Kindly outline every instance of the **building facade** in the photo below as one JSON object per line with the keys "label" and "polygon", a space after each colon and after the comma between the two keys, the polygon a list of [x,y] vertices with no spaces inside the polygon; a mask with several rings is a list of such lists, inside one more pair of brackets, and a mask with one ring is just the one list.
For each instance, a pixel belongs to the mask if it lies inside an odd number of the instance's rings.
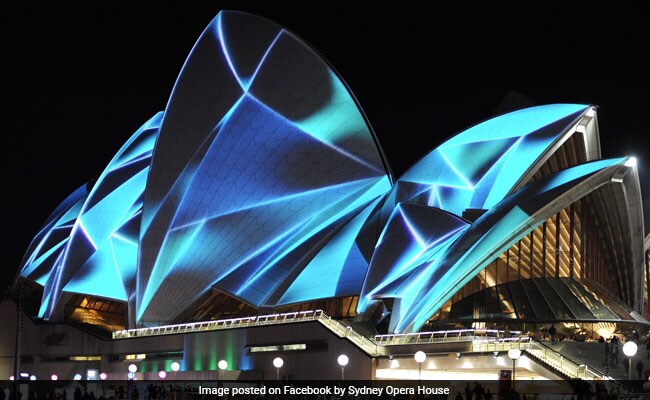
{"label": "building facade", "polygon": [[[152,373],[179,357],[188,371],[216,371],[215,360],[223,354],[238,372],[269,377],[265,356],[250,349],[271,346],[270,354],[281,352],[282,346],[301,345],[297,354],[321,354],[314,359],[295,358],[295,377],[301,377],[300,363],[324,363],[323,370],[331,371],[331,352],[346,351],[363,367],[358,379],[374,378],[379,359],[309,321],[293,344],[279,339],[293,334],[286,326],[120,340],[100,340],[122,330],[320,309],[367,336],[466,327],[533,331],[549,323],[564,323],[568,333],[586,331],[607,337],[623,329],[647,329],[649,253],[635,158],[601,159],[596,106],[557,103],[519,110],[481,122],[448,139],[398,178],[394,177],[375,135],[351,92],[329,64],[300,38],[269,20],[238,12],[220,12],[207,27],[188,56],[165,109],[151,118],[126,142],[96,181],[78,188],[52,213],[26,252],[13,290],[34,322],[25,345],[39,347],[60,328],[72,339],[71,329],[84,329],[93,339],[74,340],[53,358],[99,356],[97,368],[117,374],[122,370],[104,362],[124,362],[140,348],[146,348]],[[49,363],[45,349],[39,360]]]}

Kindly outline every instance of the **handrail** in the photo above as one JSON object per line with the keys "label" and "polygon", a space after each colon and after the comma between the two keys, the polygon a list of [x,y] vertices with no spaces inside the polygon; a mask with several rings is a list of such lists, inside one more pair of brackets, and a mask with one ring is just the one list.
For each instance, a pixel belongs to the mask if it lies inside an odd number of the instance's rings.
{"label": "handrail", "polygon": [[111,334],[113,339],[123,339],[139,337],[153,336],[218,330],[280,324],[293,323],[317,320],[323,312],[322,310],[311,310],[305,311],[266,315],[198,322],[142,328],[115,331]]}
{"label": "handrail", "polygon": [[[554,352],[558,354],[561,354],[552,348],[550,347],[546,344],[536,339],[532,338],[531,339],[532,341],[536,343],[536,345],[540,346]],[[603,377],[607,375],[602,371],[596,368],[590,367],[588,368],[598,374],[598,376]],[[577,365],[584,365],[574,360],[567,357],[563,356],[565,361],[566,360],[570,361]]]}
{"label": "handrail", "polygon": [[538,342],[531,340],[524,350],[535,358],[549,366],[561,372],[570,378],[593,379],[612,379],[586,364],[579,364],[568,358],[556,351]]}
{"label": "handrail", "polygon": [[338,336],[342,338],[346,338],[352,342],[369,355],[374,357],[386,355],[388,354],[385,346],[379,344],[375,341],[359,333],[350,326],[344,324],[337,320],[333,319],[324,313],[321,313],[318,318],[318,322],[319,322]]}
{"label": "handrail", "polygon": [[522,333],[519,331],[508,331],[489,329],[457,329],[453,330],[425,332],[399,334],[394,334],[374,335],[373,340],[378,343],[384,345],[424,344],[427,343],[453,342],[459,342],[483,340],[496,340],[506,338],[516,338]]}

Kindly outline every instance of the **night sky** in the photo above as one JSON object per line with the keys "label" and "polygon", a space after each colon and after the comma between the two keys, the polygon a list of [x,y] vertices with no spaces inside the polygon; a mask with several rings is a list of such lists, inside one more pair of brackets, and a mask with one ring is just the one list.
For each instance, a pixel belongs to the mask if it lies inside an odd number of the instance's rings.
{"label": "night sky", "polygon": [[535,8],[512,11],[479,9],[464,3],[451,13],[418,10],[418,2],[397,2],[392,8],[350,9],[345,2],[235,1],[199,2],[179,2],[174,6],[157,4],[146,9],[106,2],[80,7],[54,5],[42,9],[28,3],[3,12],[2,39],[3,65],[3,141],[2,176],[5,210],[2,268],[3,285],[11,280],[28,245],[51,211],[72,191],[89,180],[98,177],[113,155],[138,127],[156,112],[164,109],[179,70],[198,36],[221,8],[247,11],[271,18],[311,43],[335,68],[351,88],[373,126],[396,178],[436,145],[465,128],[499,113],[531,105],[562,102],[597,104],[603,157],[637,155],[646,199],[650,193],[650,156],[648,112],[650,105],[650,28],[645,10],[607,8],[549,9],[541,3]]}

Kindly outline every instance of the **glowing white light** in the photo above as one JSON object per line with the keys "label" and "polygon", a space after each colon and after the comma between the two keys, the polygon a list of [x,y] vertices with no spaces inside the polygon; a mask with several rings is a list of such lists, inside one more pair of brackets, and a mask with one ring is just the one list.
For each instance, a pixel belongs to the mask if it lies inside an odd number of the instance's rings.
{"label": "glowing white light", "polygon": [[167,375],[166,371],[162,370],[158,372],[158,375],[160,379],[165,379]]}
{"label": "glowing white light", "polygon": [[273,365],[277,368],[281,368],[283,366],[284,362],[282,358],[278,357],[276,357],[273,361]]}
{"label": "glowing white light", "polygon": [[73,380],[80,380],[82,379],[82,375],[80,373],[76,373],[73,377]]}
{"label": "glowing white light", "polygon": [[180,370],[180,363],[177,362],[177,361],[173,361],[170,366],[173,372],[176,372]]}
{"label": "glowing white light", "polygon": [[15,379],[14,375],[11,375],[9,378],[10,381],[14,381]]}
{"label": "glowing white light", "polygon": [[107,378],[107,374],[105,372],[101,372],[99,375],[100,380],[106,380]]}
{"label": "glowing white light", "polygon": [[342,367],[346,366],[349,363],[349,359],[347,355],[343,354],[337,358],[337,360],[338,364]]}
{"label": "glowing white light", "polygon": [[629,157],[626,161],[624,165],[628,167],[632,168],[636,167],[637,163],[637,158],[635,157]]}
{"label": "glowing white light", "polygon": [[135,377],[135,373],[131,372],[130,371],[127,375],[128,379],[134,379]]}
{"label": "glowing white light", "polygon": [[128,367],[128,371],[132,373],[135,373],[137,370],[137,365],[133,364],[130,364]]}
{"label": "glowing white light", "polygon": [[400,365],[398,360],[396,359],[394,359],[390,361],[390,368],[399,368]]}
{"label": "glowing white light", "polygon": [[225,360],[220,360],[218,363],[218,368],[221,370],[226,370],[228,367],[228,362]]}
{"label": "glowing white light", "polygon": [[512,349],[508,350],[508,356],[513,360],[517,360],[521,355],[521,350],[517,349]]}
{"label": "glowing white light", "polygon": [[35,381],[37,379],[35,375],[32,375],[28,378],[32,381]]}
{"label": "glowing white light", "polygon": [[421,363],[425,361],[426,359],[426,355],[423,351],[419,351],[414,354],[414,358],[416,362]]}
{"label": "glowing white light", "polygon": [[636,343],[632,341],[627,341],[623,346],[623,353],[628,357],[632,357],[637,353],[638,347]]}
{"label": "glowing white light", "polygon": [[55,381],[58,380],[58,375],[54,374],[51,375],[51,380]]}

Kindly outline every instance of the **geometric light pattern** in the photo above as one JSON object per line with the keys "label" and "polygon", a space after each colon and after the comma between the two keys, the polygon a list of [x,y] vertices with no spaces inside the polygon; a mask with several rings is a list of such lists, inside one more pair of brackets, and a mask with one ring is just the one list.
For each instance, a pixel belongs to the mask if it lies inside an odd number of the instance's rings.
{"label": "geometric light pattern", "polygon": [[416,331],[455,293],[499,255],[517,241],[560,210],[609,181],[624,165],[626,158],[596,161],[566,169],[529,185],[504,199],[500,204],[483,215],[474,224],[466,226],[459,235],[452,237],[445,243],[441,243],[442,250],[418,259],[408,282],[386,296],[399,300],[393,306],[393,315],[391,319],[391,332]]}
{"label": "geometric light pattern", "polygon": [[68,240],[64,245],[60,260],[44,291],[44,303],[48,305],[41,309],[45,318],[52,316],[62,291],[88,294],[113,299],[127,301],[134,284],[138,249],[139,229],[142,206],[142,196],[145,189],[151,157],[163,113],[158,113],[137,130],[112,159],[95,183],[87,197],[83,202],[71,229]]}
{"label": "geometric light pattern", "polygon": [[51,214],[39,232],[32,241],[22,261],[19,275],[44,286],[51,272],[61,260],[62,255],[69,240],[70,233],[75,222],[88,195],[87,185],[83,185],[67,197]]}
{"label": "geometric light pattern", "polygon": [[[53,213],[27,250],[19,275],[45,286],[40,315],[54,320],[66,293],[81,293],[127,302],[137,324],[154,325],[171,322],[186,312],[212,288],[255,307],[270,309],[285,305],[343,296],[359,296],[356,312],[361,319],[366,318],[391,298],[390,332],[416,331],[458,290],[510,246],[551,216],[602,185],[626,174],[626,159],[600,160],[569,168],[530,183],[530,179],[570,135],[581,134],[577,127],[594,108],[585,105],[558,104],[527,108],[484,121],[449,139],[408,170],[395,184],[375,137],[351,93],[325,60],[296,36],[269,20],[238,12],[220,12],[202,33],[181,71],[166,108],[142,126],[120,150],[90,190],[78,189]],[[479,218],[468,221],[467,209],[480,209]]]}
{"label": "geometric light pattern", "polygon": [[397,182],[400,187],[398,201],[411,201],[443,209],[460,216],[465,209],[488,209],[493,207],[510,193],[524,175],[554,143],[563,138],[563,136],[590,107],[585,105],[573,104],[552,104],[524,109],[493,118],[469,128],[448,140],[426,156],[406,172]]}
{"label": "geometric light pattern", "polygon": [[[144,204],[138,280],[137,318],[146,323],[158,322],[180,314],[208,289],[213,286],[254,306],[273,305],[282,297],[286,282],[305,268],[310,256],[362,209],[390,189],[391,181],[375,139],[354,99],[340,79],[324,60],[300,39],[273,22],[256,16],[235,12],[221,12],[208,26],[195,45],[182,70],[168,104],[153,158]],[[348,245],[355,238],[347,236]]]}

